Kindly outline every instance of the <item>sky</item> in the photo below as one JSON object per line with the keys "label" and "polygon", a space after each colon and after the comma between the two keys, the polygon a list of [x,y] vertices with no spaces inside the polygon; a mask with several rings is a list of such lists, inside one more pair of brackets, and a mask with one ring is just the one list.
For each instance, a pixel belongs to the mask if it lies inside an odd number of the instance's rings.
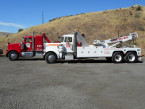
{"label": "sky", "polygon": [[[33,26],[42,24],[42,10],[43,12],[44,18],[44,22],[47,23],[52,19],[58,17],[72,15],[74,15],[82,13],[95,12],[113,9],[123,8],[130,7],[134,5],[134,0],[0,0],[0,32],[6,32],[17,33],[19,28],[21,28],[25,29],[30,27]],[[135,0],[135,3],[141,5],[145,6],[145,0]]]}

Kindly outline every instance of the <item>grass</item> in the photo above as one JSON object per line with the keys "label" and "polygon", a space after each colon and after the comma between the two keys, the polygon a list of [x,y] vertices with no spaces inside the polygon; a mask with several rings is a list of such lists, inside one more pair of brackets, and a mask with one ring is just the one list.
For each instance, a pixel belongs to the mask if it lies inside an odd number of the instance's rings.
{"label": "grass", "polygon": [[[129,34],[131,32],[135,31],[139,34],[139,38],[138,40],[140,44],[138,46],[142,48],[144,53],[145,53],[145,43],[140,43],[140,41],[144,40],[145,36],[144,32],[145,26],[145,19],[144,21],[145,15],[145,7],[141,6],[141,10],[137,11],[138,6],[134,6],[136,7],[124,8],[114,10],[110,10],[98,12],[86,13],[74,16],[71,16],[61,17],[52,21],[48,23],[43,24],[29,28],[21,32],[0,40],[3,49],[5,50],[5,47],[6,43],[10,41],[11,43],[20,42],[21,42],[22,37],[26,36],[27,35],[32,35],[32,32],[35,31],[35,34],[38,35],[45,32],[51,41],[54,41],[59,40],[59,37],[64,34],[68,34],[73,33],[74,29],[78,29],[84,34],[85,34],[86,41],[91,45],[96,38],[98,39],[105,40],[103,39],[113,38],[117,36],[118,32],[119,29],[120,33],[120,34],[125,35]],[[134,16],[138,14],[139,12],[139,17],[136,17]]]}

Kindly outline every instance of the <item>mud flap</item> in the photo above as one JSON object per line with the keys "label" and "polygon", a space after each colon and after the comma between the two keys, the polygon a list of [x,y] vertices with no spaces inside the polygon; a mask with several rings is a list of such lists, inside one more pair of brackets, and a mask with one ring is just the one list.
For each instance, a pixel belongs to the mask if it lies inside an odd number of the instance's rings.
{"label": "mud flap", "polygon": [[142,63],[144,62],[144,59],[140,56],[139,58],[138,56],[137,62]]}

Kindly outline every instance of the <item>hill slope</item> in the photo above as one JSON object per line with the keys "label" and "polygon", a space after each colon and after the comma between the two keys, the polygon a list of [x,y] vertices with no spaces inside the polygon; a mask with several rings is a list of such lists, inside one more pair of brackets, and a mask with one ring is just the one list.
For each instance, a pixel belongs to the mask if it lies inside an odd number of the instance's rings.
{"label": "hill slope", "polygon": [[13,33],[4,32],[0,32],[0,38],[5,37],[7,37],[13,34]]}
{"label": "hill slope", "polygon": [[136,6],[135,7],[125,8],[121,9],[111,10],[99,12],[95,12],[82,14],[74,16],[69,16],[58,18],[55,19],[48,23],[32,27],[25,30],[17,34],[4,38],[1,38],[0,40],[1,46],[5,51],[5,47],[6,43],[10,42],[12,43],[16,42],[20,42],[22,37],[24,37],[26,35],[31,35],[34,30],[35,32],[35,34],[39,35],[45,32],[48,37],[53,41],[59,40],[59,36],[66,34],[73,33],[74,28],[75,29],[79,29],[83,34],[85,34],[86,41],[90,44],[92,44],[93,40],[98,39],[106,39],[114,37],[116,37],[118,33],[118,29],[120,31],[120,35],[127,35],[131,32],[135,31],[138,32],[139,36],[139,38],[137,40],[137,46],[141,47],[142,48],[144,53],[145,53],[145,7],[143,6],[140,7]]}

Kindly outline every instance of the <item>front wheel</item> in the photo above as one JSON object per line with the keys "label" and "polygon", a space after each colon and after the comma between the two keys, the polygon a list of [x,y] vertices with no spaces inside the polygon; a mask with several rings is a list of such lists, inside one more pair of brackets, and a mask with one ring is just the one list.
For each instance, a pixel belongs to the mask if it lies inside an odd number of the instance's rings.
{"label": "front wheel", "polygon": [[56,62],[57,58],[55,54],[53,53],[48,53],[47,55],[46,53],[45,59],[47,63],[51,64]]}
{"label": "front wheel", "polygon": [[115,63],[122,63],[123,61],[123,54],[119,52],[115,52],[112,57],[112,61]]}
{"label": "front wheel", "polygon": [[13,51],[11,52],[10,52],[8,56],[11,61],[14,61],[18,60],[19,56],[17,52]]}

